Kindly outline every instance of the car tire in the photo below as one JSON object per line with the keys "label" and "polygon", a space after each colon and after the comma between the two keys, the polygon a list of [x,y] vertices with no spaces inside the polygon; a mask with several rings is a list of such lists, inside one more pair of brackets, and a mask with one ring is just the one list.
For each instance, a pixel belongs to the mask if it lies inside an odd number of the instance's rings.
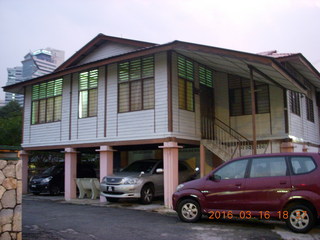
{"label": "car tire", "polygon": [[50,195],[51,195],[55,196],[60,194],[61,192],[59,187],[57,186],[52,186],[50,189]]}
{"label": "car tire", "polygon": [[111,198],[109,197],[105,199],[109,202],[115,203],[119,201],[119,199],[117,198]]}
{"label": "car tire", "polygon": [[154,187],[150,184],[146,184],[148,185],[144,185],[141,190],[141,195],[140,202],[143,204],[151,204],[154,197]]}
{"label": "car tire", "polygon": [[185,199],[180,202],[177,209],[178,215],[181,221],[191,223],[196,222],[200,219],[202,215],[200,206],[198,202],[196,200],[192,199]]}
{"label": "car tire", "polygon": [[315,223],[315,218],[313,212],[307,206],[303,205],[294,205],[288,209],[288,219],[286,219],[286,223],[289,229],[290,228],[293,232],[300,233],[306,233],[310,231],[314,225]]}

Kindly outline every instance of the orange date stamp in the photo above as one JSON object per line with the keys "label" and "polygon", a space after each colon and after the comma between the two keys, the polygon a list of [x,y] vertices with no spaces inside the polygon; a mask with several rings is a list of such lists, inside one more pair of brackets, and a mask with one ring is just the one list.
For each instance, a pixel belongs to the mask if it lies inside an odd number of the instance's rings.
{"label": "orange date stamp", "polygon": [[[268,211],[259,211],[254,213],[251,211],[241,211],[236,214],[232,211],[210,211],[209,214],[209,219],[213,220],[226,219],[232,219],[236,218],[245,219],[260,219],[267,220],[271,218],[271,217],[275,218],[275,216],[271,216],[270,212]],[[287,219],[289,218],[289,214],[288,211],[278,211],[277,214],[276,218],[283,220],[283,219]]]}

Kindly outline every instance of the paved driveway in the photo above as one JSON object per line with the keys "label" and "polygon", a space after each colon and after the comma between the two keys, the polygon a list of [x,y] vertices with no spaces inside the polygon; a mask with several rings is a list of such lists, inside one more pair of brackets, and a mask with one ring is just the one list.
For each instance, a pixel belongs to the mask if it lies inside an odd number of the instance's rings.
{"label": "paved driveway", "polygon": [[122,240],[126,239],[135,240],[158,240],[168,239],[182,240],[227,239],[307,239],[320,239],[320,226],[318,226],[308,234],[296,234],[289,231],[284,224],[280,222],[254,221],[243,221],[239,220],[225,221],[214,221],[204,218],[199,223],[191,224],[183,223],[179,221],[175,213],[162,211],[162,207],[160,203],[148,206],[147,209],[142,210],[141,205],[134,203],[110,204],[106,205],[91,201],[77,202],[76,204],[65,203],[62,198],[42,197],[36,197],[28,196],[23,198],[23,239],[29,240],[33,239],[42,240],[47,239],[60,240],[65,239],[90,240],[103,239]]}

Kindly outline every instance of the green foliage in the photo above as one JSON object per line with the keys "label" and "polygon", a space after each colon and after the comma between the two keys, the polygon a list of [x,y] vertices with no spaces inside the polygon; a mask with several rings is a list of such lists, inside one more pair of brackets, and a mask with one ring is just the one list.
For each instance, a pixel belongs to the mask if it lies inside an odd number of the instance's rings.
{"label": "green foliage", "polygon": [[21,145],[22,139],[22,109],[19,104],[15,101],[11,101],[5,106],[0,108],[0,145],[19,146]]}

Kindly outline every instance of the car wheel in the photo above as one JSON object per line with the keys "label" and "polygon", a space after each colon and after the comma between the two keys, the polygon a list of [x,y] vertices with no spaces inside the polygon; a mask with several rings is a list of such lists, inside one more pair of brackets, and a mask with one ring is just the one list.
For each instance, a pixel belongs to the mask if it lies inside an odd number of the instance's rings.
{"label": "car wheel", "polygon": [[150,184],[148,184],[144,186],[143,187],[141,191],[141,195],[140,202],[143,204],[150,204],[152,202],[154,195],[154,189],[152,185]]}
{"label": "car wheel", "polygon": [[114,202],[112,203],[118,202],[119,199],[117,198],[113,198],[107,197],[109,198],[106,198],[108,202]]}
{"label": "car wheel", "polygon": [[50,195],[55,195],[53,196],[58,195],[60,194],[60,188],[57,186],[52,186],[50,190]]}
{"label": "car wheel", "polygon": [[191,199],[186,199],[182,201],[181,201],[178,206],[178,215],[181,221],[188,222],[196,222],[200,219],[202,215],[201,210],[199,203],[195,200]]}
{"label": "car wheel", "polygon": [[288,213],[289,217],[286,221],[287,226],[294,232],[299,233],[305,233],[311,230],[315,223],[315,220],[314,215],[311,210],[307,207],[303,205],[295,205],[288,209]]}

